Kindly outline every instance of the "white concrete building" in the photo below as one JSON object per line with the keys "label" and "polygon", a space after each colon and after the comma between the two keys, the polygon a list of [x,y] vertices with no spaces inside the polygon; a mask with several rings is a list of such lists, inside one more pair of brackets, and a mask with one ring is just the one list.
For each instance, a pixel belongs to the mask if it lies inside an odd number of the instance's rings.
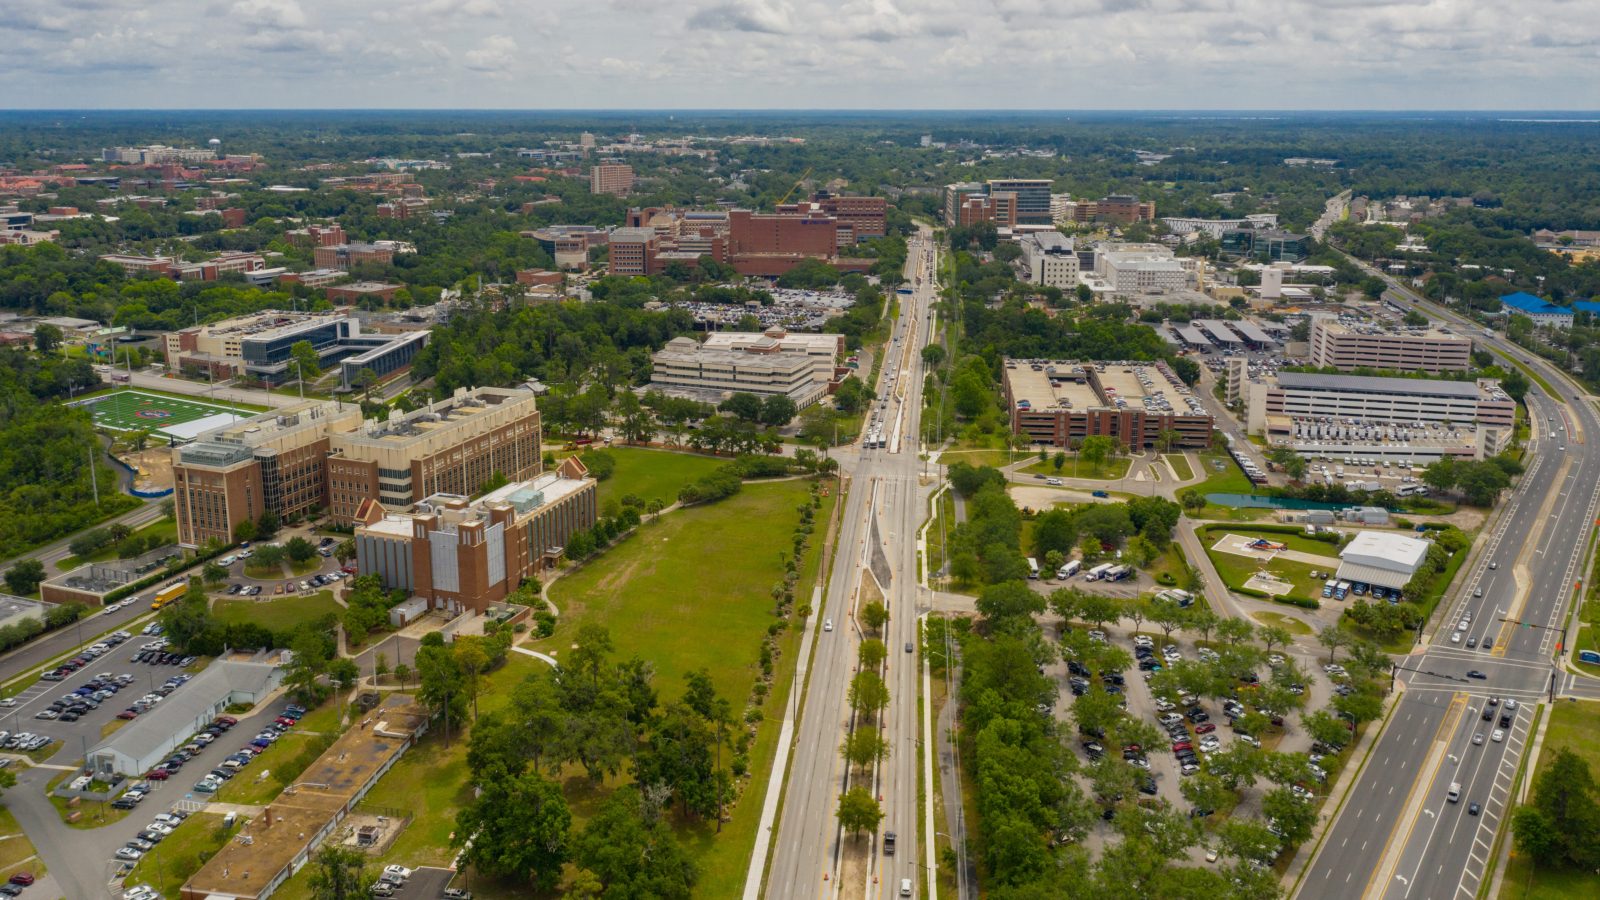
{"label": "white concrete building", "polygon": [[702,347],[715,350],[740,350],[756,353],[778,351],[804,354],[811,360],[814,377],[825,385],[834,379],[836,362],[846,349],[844,335],[812,333],[792,333],[781,327],[772,327],[763,332],[713,332],[706,335]]}
{"label": "white concrete building", "polygon": [[652,357],[653,369],[650,387],[670,393],[715,402],[737,392],[759,395],[786,394],[801,408],[814,403],[826,393],[827,384],[815,378],[815,361],[805,353],[768,348],[723,349],[707,347],[687,337],[678,337],[670,341]]}
{"label": "white concrete building", "polygon": [[1072,290],[1077,286],[1079,273],[1079,262],[1072,239],[1054,231],[1027,234],[1019,242],[1022,249],[1021,262],[1028,281],[1034,284],[1056,287],[1063,290]]}
{"label": "white concrete building", "polygon": [[1137,293],[1141,294],[1168,293],[1182,290],[1190,285],[1190,273],[1180,260],[1173,257],[1170,251],[1160,252],[1145,250],[1106,250],[1096,249],[1096,271],[1117,293]]}
{"label": "white concrete building", "polygon": [[1183,235],[1198,232],[1219,239],[1225,231],[1250,229],[1267,230],[1278,228],[1278,214],[1264,213],[1248,215],[1242,218],[1230,219],[1209,219],[1178,217],[1164,217],[1161,221],[1172,234]]}
{"label": "white concrete building", "polygon": [[1341,580],[1399,590],[1413,577],[1426,557],[1429,545],[1427,541],[1394,533],[1361,531],[1340,552],[1341,563],[1335,576]]}
{"label": "white concrete building", "polygon": [[281,682],[284,670],[270,663],[221,660],[213,663],[155,707],[88,750],[87,765],[98,776],[111,780],[116,775],[139,776],[161,762],[231,705],[237,703],[258,703]]}

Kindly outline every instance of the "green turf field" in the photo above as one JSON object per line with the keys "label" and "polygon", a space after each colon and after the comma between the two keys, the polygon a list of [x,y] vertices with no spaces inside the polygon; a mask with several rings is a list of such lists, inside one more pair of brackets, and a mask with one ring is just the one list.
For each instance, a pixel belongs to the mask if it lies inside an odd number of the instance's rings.
{"label": "green turf field", "polygon": [[232,406],[194,399],[185,399],[129,389],[108,394],[83,405],[90,411],[96,426],[117,431],[161,430],[221,414],[232,413],[248,417],[251,413]]}

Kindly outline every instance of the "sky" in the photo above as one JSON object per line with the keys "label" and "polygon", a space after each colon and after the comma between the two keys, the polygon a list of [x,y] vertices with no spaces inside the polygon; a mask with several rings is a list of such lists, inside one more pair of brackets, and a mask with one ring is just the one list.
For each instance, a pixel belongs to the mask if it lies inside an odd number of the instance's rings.
{"label": "sky", "polygon": [[0,0],[0,108],[961,109],[1593,109],[1600,106],[1600,2],[1580,0],[565,0]]}

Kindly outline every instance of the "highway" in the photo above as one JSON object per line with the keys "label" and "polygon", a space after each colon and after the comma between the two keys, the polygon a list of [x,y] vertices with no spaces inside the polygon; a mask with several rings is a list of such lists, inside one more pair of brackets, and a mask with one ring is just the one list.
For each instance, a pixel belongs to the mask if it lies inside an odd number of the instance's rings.
{"label": "highway", "polygon": [[[916,537],[932,487],[919,484],[920,417],[923,381],[920,350],[929,340],[929,310],[934,296],[932,235],[926,231],[910,240],[906,275],[915,292],[899,295],[900,306],[877,385],[872,417],[882,424],[887,447],[861,450],[849,475],[851,486],[841,521],[834,566],[819,616],[831,621],[833,630],[819,630],[790,767],[765,894],[770,897],[891,897],[902,879],[923,882],[922,854],[918,840],[919,653],[905,653],[907,643],[915,646],[919,591],[916,575]],[[849,780],[840,750],[849,729],[848,685],[854,673],[861,634],[850,614],[869,565],[889,582],[882,587],[890,615],[883,639],[889,651],[885,678],[891,700],[881,723],[890,752],[875,774]],[[896,855],[883,856],[879,837],[854,838],[841,834],[835,814],[842,791],[859,783],[881,796],[885,815],[879,831],[897,833]],[[840,876],[843,860],[853,853],[857,861],[847,885]]]}
{"label": "highway", "polygon": [[[1363,772],[1301,885],[1300,898],[1474,898],[1491,860],[1496,830],[1505,825],[1512,805],[1508,791],[1528,742],[1533,706],[1547,698],[1556,669],[1561,626],[1580,579],[1600,488],[1600,419],[1580,391],[1526,353],[1464,319],[1425,303],[1391,279],[1389,300],[1411,307],[1539,368],[1566,403],[1556,401],[1535,385],[1527,400],[1534,424],[1529,467],[1459,576],[1459,587],[1434,619],[1420,649],[1401,660],[1399,678],[1406,690]],[[1573,680],[1563,672],[1555,688],[1570,691]],[[1446,799],[1452,783],[1461,785],[1459,803]],[[1467,678],[1468,670],[1482,671],[1486,679]],[[1592,684],[1576,692],[1592,695]]]}

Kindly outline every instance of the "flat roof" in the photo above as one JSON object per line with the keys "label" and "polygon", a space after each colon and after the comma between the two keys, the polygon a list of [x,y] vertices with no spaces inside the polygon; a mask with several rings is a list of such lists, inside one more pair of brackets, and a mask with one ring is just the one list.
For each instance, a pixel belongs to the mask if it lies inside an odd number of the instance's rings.
{"label": "flat roof", "polygon": [[1341,559],[1353,564],[1382,569],[1393,572],[1414,573],[1426,556],[1429,545],[1427,541],[1391,532],[1361,531],[1340,551]]}
{"label": "flat roof", "polygon": [[223,660],[214,662],[150,711],[140,716],[87,751],[91,757],[104,752],[118,752],[138,761],[172,739],[175,734],[193,729],[195,720],[221,698],[239,690],[260,696],[276,666],[271,664]]}
{"label": "flat roof", "polygon": [[1226,323],[1220,320],[1208,319],[1194,320],[1193,324],[1204,330],[1217,342],[1227,344],[1242,342],[1241,338],[1230,329],[1230,323]]}
{"label": "flat roof", "polygon": [[[1139,361],[1107,362],[1074,362],[1007,359],[1005,373],[1014,402],[1028,401],[1031,411],[1104,409],[1117,408],[1117,400],[1123,400],[1126,408],[1181,415],[1189,415],[1178,407],[1175,387],[1153,362]],[[1100,389],[1092,384],[1086,369],[1094,370]],[[1146,407],[1147,398],[1158,409]]]}
{"label": "flat roof", "polygon": [[348,729],[275,800],[249,821],[183,885],[184,896],[213,894],[224,897],[256,897],[322,832],[335,814],[356,798],[383,767],[405,750],[415,732],[426,720],[426,712],[405,695],[391,695],[385,703]]}
{"label": "flat roof", "polygon": [[1417,395],[1478,399],[1484,396],[1477,383],[1427,379],[1393,378],[1369,376],[1279,372],[1277,378],[1280,388],[1319,391],[1343,391],[1369,393]]}
{"label": "flat roof", "polygon": [[1276,342],[1273,338],[1252,322],[1242,320],[1229,323],[1236,332],[1252,343],[1271,343]]}

